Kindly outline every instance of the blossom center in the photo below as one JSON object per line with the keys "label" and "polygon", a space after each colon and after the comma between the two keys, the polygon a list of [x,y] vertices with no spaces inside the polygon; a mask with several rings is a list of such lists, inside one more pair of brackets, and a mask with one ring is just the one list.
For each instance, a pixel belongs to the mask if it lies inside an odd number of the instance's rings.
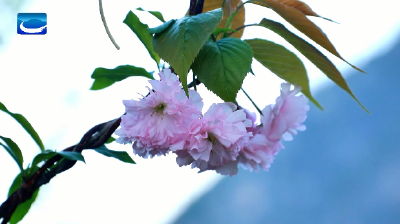
{"label": "blossom center", "polygon": [[217,139],[213,134],[208,132],[207,135],[208,135],[207,140],[210,141],[213,145],[217,140]]}
{"label": "blossom center", "polygon": [[151,115],[151,117],[154,113],[163,114],[164,109],[166,108],[166,104],[164,103],[161,103],[155,107],[154,106],[154,111]]}

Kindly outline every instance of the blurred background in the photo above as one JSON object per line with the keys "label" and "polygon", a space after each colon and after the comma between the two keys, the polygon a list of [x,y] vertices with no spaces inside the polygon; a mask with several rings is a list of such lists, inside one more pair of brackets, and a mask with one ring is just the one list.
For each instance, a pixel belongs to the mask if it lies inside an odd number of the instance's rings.
{"label": "blurred background", "polygon": [[[306,0],[314,11],[339,23],[334,23],[318,18],[311,18],[326,34],[344,58],[368,73],[361,74],[323,50],[345,76],[353,92],[372,114],[367,114],[342,90],[325,77],[318,69],[302,57],[310,77],[311,91],[326,110],[322,111],[312,105],[306,123],[307,131],[298,134],[292,142],[284,142],[285,147],[277,156],[270,170],[253,173],[243,170],[235,177],[223,177],[211,171],[199,174],[188,167],[179,168],[173,155],[145,160],[133,155],[130,145],[109,144],[110,149],[128,151],[137,164],[132,166],[87,150],[83,152],[87,164],[79,162],[71,169],[59,175],[42,188],[36,201],[22,223],[62,224],[111,223],[352,223],[400,223],[400,188],[399,113],[400,49],[400,19],[396,0],[367,1],[355,0]],[[98,1],[0,0],[0,100],[11,112],[23,114],[37,131],[48,149],[61,150],[78,142],[84,133],[94,125],[119,117],[124,111],[122,99],[137,99],[148,91],[146,78],[130,78],[101,91],[89,91],[92,81],[90,76],[96,67],[114,68],[119,65],[130,64],[155,72],[154,63],[132,31],[122,22],[130,9],[151,27],[159,25],[159,21],[146,13],[135,11],[137,7],[162,12],[166,20],[183,17],[189,6],[189,0],[163,1],[103,1],[104,12],[110,30],[121,49],[117,51],[108,38],[100,18]],[[279,86],[282,81],[256,62],[252,63],[256,76],[247,75],[243,87],[261,108],[273,102],[279,94]],[[0,112],[0,135],[12,138],[22,149],[26,166],[39,151],[36,145],[18,124],[6,114]],[[46,35],[17,35],[17,13],[47,13],[48,26]],[[9,186],[20,170],[5,150],[0,150],[0,202],[6,199]],[[246,24],[257,23],[264,17],[280,22],[284,22],[271,10],[247,4]],[[266,29],[250,27],[246,29],[243,38],[261,37],[283,45],[297,54],[283,39]],[[199,89],[205,101],[205,110],[218,99],[204,88]],[[237,100],[242,106],[256,111],[241,92]]]}

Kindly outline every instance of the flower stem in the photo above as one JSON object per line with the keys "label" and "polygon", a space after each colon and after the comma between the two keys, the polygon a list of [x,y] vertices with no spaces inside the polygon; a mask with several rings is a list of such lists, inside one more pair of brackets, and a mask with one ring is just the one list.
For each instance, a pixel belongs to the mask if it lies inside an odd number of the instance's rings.
{"label": "flower stem", "polygon": [[193,71],[192,70],[193,76],[193,82],[195,83],[194,86],[194,90],[197,91],[197,87],[195,75]]}
{"label": "flower stem", "polygon": [[260,109],[251,98],[245,91],[241,86],[241,89],[251,102],[253,105],[261,115],[263,115],[261,110]]}

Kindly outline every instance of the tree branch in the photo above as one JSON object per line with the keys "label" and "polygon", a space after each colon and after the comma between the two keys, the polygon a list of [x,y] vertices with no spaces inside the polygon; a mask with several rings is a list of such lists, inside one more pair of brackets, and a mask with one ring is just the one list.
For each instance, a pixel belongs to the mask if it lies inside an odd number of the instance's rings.
{"label": "tree branch", "polygon": [[202,13],[203,8],[204,4],[204,0],[190,0],[189,15],[197,15],[201,13]]}
{"label": "tree branch", "polygon": [[[58,174],[63,172],[69,169],[75,165],[76,161],[65,159],[61,161],[63,157],[58,154],[51,158],[28,179],[23,181],[19,189],[14,192],[10,196],[0,207],[0,219],[3,217],[2,224],[7,224],[18,205],[30,199],[35,191],[43,185],[47,183]],[[97,148],[104,144],[111,136],[120,124],[122,118],[118,118],[95,126],[85,133],[80,142],[76,145],[70,146],[62,151],[72,151],[81,153],[85,149],[90,149]],[[57,165],[49,171],[48,169],[57,163]]]}
{"label": "tree branch", "polygon": [[195,14],[196,10],[196,6],[197,0],[190,0],[189,15],[197,15]]}
{"label": "tree branch", "polygon": [[202,13],[204,4],[204,0],[198,0],[196,5],[195,14],[196,15]]}

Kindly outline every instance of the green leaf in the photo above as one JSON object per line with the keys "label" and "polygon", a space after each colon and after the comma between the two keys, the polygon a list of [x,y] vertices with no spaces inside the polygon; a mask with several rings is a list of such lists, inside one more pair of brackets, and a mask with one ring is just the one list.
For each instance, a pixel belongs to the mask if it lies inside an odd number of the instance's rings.
{"label": "green leaf", "polygon": [[148,33],[153,34],[160,33],[167,29],[168,27],[174,23],[175,23],[176,20],[168,20],[170,21],[166,22],[159,26],[153,28],[149,28],[148,31]]}
{"label": "green leaf", "polygon": [[204,46],[197,57],[192,66],[192,69],[194,73],[205,86],[225,101],[235,102],[237,93],[240,88],[245,77],[250,70],[252,59],[252,51],[248,44],[237,38],[224,38],[216,42],[208,41]]}
{"label": "green leaf", "polygon": [[50,150],[45,150],[45,151],[35,156],[32,162],[31,166],[33,167],[37,166],[40,162],[44,162],[46,161],[57,154],[57,152]]}
{"label": "green leaf", "polygon": [[56,153],[62,156],[67,159],[72,160],[81,161],[85,163],[84,157],[83,157],[81,153],[68,151],[61,151]]}
{"label": "green leaf", "polygon": [[17,144],[9,138],[1,136],[0,135],[0,139],[4,141],[6,143],[4,144],[0,142],[0,144],[3,148],[7,149],[6,150],[15,161],[19,167],[22,172],[23,170],[23,156],[21,151]]}
{"label": "green leaf", "polygon": [[137,16],[131,11],[127,14],[127,15],[123,22],[133,31],[146,48],[148,51],[150,55],[157,64],[157,68],[160,61],[160,57],[159,56],[154,50],[152,45],[152,41],[153,37],[148,33],[148,25],[146,24],[141,23],[141,22]]}
{"label": "green leaf", "polygon": [[123,162],[127,163],[136,164],[132,159],[127,152],[121,151],[114,151],[109,149],[104,145],[94,149],[92,149],[99,153],[103,155],[108,157],[112,157],[117,159]]}
{"label": "green leaf", "polygon": [[249,44],[253,51],[254,58],[276,75],[290,83],[300,85],[302,88],[302,93],[306,96],[317,106],[322,110],[323,110],[322,106],[313,98],[310,91],[309,82],[306,70],[303,64],[299,58],[295,54],[288,50],[284,47],[273,42],[262,39],[253,39],[249,40],[244,40]]}
{"label": "green leaf", "polygon": [[221,21],[222,15],[222,10],[220,9],[219,9],[193,16],[186,16],[178,20],[161,33],[155,34],[153,41],[154,50],[166,61],[169,63],[179,77],[186,94],[188,95],[187,76],[190,66],[199,52],[200,50],[207,41],[217,25]]}
{"label": "green leaf", "polygon": [[24,116],[20,114],[10,112],[0,101],[0,110],[3,111],[8,114],[16,120],[28,133],[33,139],[42,151],[44,150],[44,146],[38,134]]}
{"label": "green leaf", "polygon": [[147,11],[143,9],[140,7],[139,6],[136,10],[149,12],[151,14],[160,20],[160,21],[165,22],[165,21],[162,14],[160,12],[156,11]]}
{"label": "green leaf", "polygon": [[111,137],[106,141],[105,145],[106,144],[107,144],[111,143],[115,141],[115,138]]}
{"label": "green leaf", "polygon": [[28,176],[29,177],[35,172],[36,172],[38,168],[38,164],[42,162],[45,162],[55,155],[58,154],[54,151],[50,150],[46,150],[42,152],[34,157],[34,158],[31,165],[30,166],[31,168],[29,169]]}
{"label": "green leaf", "polygon": [[315,47],[296,35],[288,30],[285,26],[277,22],[270,20],[266,19],[262,19],[259,25],[269,29],[282,37],[293,46],[308,59],[317,67],[329,78],[353,97],[364,110],[368,112],[366,108],[361,104],[352,92],[341,74],[332,62],[323,54]]}
{"label": "green leaf", "polygon": [[154,79],[152,73],[148,72],[144,69],[139,67],[137,67],[130,65],[122,65],[113,69],[109,69],[103,68],[100,67],[95,69],[91,77],[91,78],[95,79],[94,83],[92,85],[91,90],[99,90],[107,87],[115,83],[116,82],[123,80],[129,77],[138,76],[146,77],[150,79]]}
{"label": "green leaf", "polygon": [[[39,192],[39,189],[37,189],[33,194],[31,198],[23,203],[20,204],[15,211],[12,216],[9,222],[11,224],[15,224],[22,220],[27,213],[28,213],[31,206],[37,197]],[[19,189],[22,183],[23,182],[21,173],[17,175],[17,176],[14,180],[9,190],[8,195],[9,196],[14,192]]]}

